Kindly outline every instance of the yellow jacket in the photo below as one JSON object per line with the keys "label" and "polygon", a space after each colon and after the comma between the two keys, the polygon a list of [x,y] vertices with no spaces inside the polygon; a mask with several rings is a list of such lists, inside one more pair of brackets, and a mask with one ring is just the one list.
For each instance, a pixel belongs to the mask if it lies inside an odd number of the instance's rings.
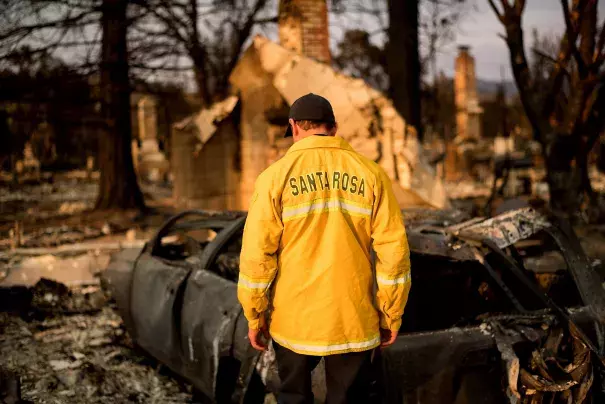
{"label": "yellow jacket", "polygon": [[[401,213],[393,193],[389,178],[377,164],[356,153],[346,141],[338,137],[312,136],[295,143],[283,158],[272,165],[258,177],[247,217],[240,260],[238,295],[250,328],[258,329],[270,309],[270,335],[278,344],[298,353],[319,356],[372,349],[380,344],[379,328],[398,330],[411,285],[409,250]],[[376,275],[371,269],[371,247],[376,251]],[[374,279],[377,284],[377,295],[373,297]]]}

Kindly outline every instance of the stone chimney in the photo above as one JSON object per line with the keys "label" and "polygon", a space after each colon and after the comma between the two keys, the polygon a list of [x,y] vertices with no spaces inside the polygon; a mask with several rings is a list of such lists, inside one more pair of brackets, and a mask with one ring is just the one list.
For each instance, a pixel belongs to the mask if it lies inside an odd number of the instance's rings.
{"label": "stone chimney", "polygon": [[329,46],[328,13],[326,0],[280,0],[279,7],[279,36],[281,45],[289,49],[316,60],[325,63],[331,63],[331,56]]}
{"label": "stone chimney", "polygon": [[481,133],[480,116],[482,112],[479,102],[476,85],[475,66],[474,58],[470,55],[468,46],[460,46],[458,55],[455,62],[455,95],[456,113],[457,135],[458,139],[481,138]]}

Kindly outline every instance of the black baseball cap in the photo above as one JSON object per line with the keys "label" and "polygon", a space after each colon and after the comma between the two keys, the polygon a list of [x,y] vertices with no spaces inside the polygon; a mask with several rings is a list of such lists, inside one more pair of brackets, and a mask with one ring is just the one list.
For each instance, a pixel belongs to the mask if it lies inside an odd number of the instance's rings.
{"label": "black baseball cap", "polygon": [[[291,106],[289,114],[289,119],[293,119],[295,121],[307,120],[312,121],[323,122],[332,124],[336,122],[331,104],[327,99],[318,95],[310,93],[297,99]],[[292,128],[289,124],[284,137],[292,137]]]}

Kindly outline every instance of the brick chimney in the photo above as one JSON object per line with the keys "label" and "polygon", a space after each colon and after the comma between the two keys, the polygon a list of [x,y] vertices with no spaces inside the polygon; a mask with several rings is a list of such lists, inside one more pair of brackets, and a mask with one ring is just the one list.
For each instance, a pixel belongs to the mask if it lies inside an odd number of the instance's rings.
{"label": "brick chimney", "polygon": [[476,138],[481,138],[480,117],[482,110],[479,104],[479,99],[476,86],[475,61],[471,55],[468,46],[459,46],[459,53],[455,62],[455,76],[454,80],[455,88],[455,95],[457,130],[457,134],[461,139]]}
{"label": "brick chimney", "polygon": [[329,46],[328,17],[328,12],[326,0],[280,0],[279,7],[279,36],[281,45],[289,49],[316,60],[325,63],[331,63],[331,56]]}

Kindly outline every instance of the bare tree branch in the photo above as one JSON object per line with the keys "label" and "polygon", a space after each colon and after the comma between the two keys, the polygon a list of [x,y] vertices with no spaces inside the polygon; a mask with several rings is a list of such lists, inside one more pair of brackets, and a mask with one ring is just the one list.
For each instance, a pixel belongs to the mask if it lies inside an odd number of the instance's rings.
{"label": "bare tree branch", "polygon": [[605,60],[605,19],[604,19],[599,36],[597,44],[595,54],[593,62],[597,64],[598,69]]}
{"label": "bare tree branch", "polygon": [[[560,0],[563,12],[566,29],[566,33],[569,48],[578,66],[578,70],[584,78],[586,75],[586,66],[576,44],[579,30],[578,24],[574,24],[571,18],[568,2],[567,0]],[[580,0],[575,3],[578,7],[574,9],[574,14],[579,16],[578,18],[582,19],[580,15],[583,11],[585,2],[584,0]]]}
{"label": "bare tree branch", "polygon": [[275,16],[268,17],[264,18],[256,19],[254,21],[255,24],[277,23],[278,21],[278,17],[277,15]]}
{"label": "bare tree branch", "polygon": [[590,150],[603,132],[605,131],[605,106],[605,85],[601,84],[591,102],[587,104],[583,115],[584,123],[582,127],[582,132],[588,134],[586,144],[587,149]]}
{"label": "bare tree branch", "polygon": [[585,4],[581,10],[581,15],[578,30],[581,37],[579,48],[579,52],[583,60],[584,65],[586,68],[586,74],[588,74],[592,66],[592,61],[595,54],[597,27],[597,10],[596,2],[590,1]]}
{"label": "bare tree branch", "polygon": [[500,0],[504,11],[504,14],[509,13],[513,10],[513,5],[510,4],[508,0]]}
{"label": "bare tree branch", "polygon": [[571,76],[571,73],[567,70],[566,65],[562,59],[563,58],[558,58],[556,59],[542,51],[534,47],[533,49],[532,47],[532,52],[542,58],[547,60],[552,63],[555,68],[561,69],[564,73],[566,75],[569,77]]}
{"label": "bare tree branch", "polygon": [[245,42],[250,35],[252,28],[255,23],[255,18],[262,8],[264,8],[268,0],[257,0],[252,10],[248,15],[243,26],[239,28],[238,32],[236,34],[236,40],[235,40],[232,48],[231,59],[228,65],[227,71],[230,72],[234,69],[240,54],[243,46]]}
{"label": "bare tree branch", "polygon": [[192,66],[151,66],[147,64],[131,64],[131,68],[138,70],[158,72],[158,71],[165,72],[181,72],[190,71],[192,68]]}
{"label": "bare tree branch", "polygon": [[176,39],[184,43],[187,43],[189,38],[183,35],[178,26],[179,23],[175,21],[169,16],[162,14],[162,9],[154,9],[150,12],[156,16],[159,20],[163,22],[170,31],[175,38]]}
{"label": "bare tree branch", "polygon": [[98,22],[98,18],[86,19],[85,18],[95,14],[97,11],[87,11],[79,14],[80,15],[65,19],[60,19],[34,24],[18,26],[3,33],[0,33],[0,42],[11,38],[25,35],[26,36],[33,32],[51,28],[69,28],[78,25],[89,25]]}
{"label": "bare tree branch", "polygon": [[499,20],[503,23],[505,22],[504,19],[504,12],[500,12],[500,11],[497,7],[494,2],[494,0],[488,0],[488,2],[491,7]]}

